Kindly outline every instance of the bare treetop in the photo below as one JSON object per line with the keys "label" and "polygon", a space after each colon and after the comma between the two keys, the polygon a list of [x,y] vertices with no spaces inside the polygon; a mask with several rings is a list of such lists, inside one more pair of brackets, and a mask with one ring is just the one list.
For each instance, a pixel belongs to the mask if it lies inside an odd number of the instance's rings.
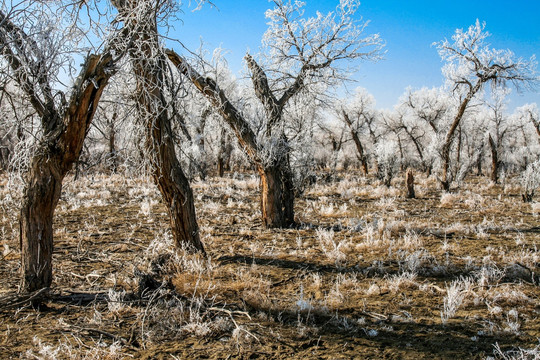
{"label": "bare treetop", "polygon": [[304,12],[304,2],[287,0],[274,0],[275,8],[267,10],[266,16],[269,20],[267,30],[264,35],[262,42],[264,48],[264,67],[275,76],[272,87],[284,90],[293,86],[305,86],[310,79],[316,82],[325,82],[333,85],[347,78],[348,72],[352,71],[350,61],[355,59],[376,60],[381,59],[383,43],[378,34],[365,35],[364,31],[369,22],[356,15],[360,4],[359,0],[341,0],[335,11],[324,14],[317,12],[314,17],[305,17]]}
{"label": "bare treetop", "polygon": [[521,87],[532,88],[537,84],[539,78],[536,72],[537,62],[534,55],[528,60],[517,58],[513,52],[509,50],[491,49],[487,39],[491,34],[485,30],[485,24],[477,20],[475,24],[469,27],[466,31],[458,28],[452,38],[453,42],[446,40],[436,43],[440,56],[447,64],[443,67],[443,73],[454,90],[459,90],[463,88],[467,91],[471,91],[476,87],[481,88],[482,84],[491,81],[492,86],[506,86],[509,81],[517,90]]}

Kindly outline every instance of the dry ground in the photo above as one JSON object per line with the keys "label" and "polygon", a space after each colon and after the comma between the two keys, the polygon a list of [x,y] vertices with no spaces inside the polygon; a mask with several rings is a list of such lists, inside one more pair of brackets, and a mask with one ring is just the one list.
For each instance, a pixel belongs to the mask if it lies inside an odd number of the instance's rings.
{"label": "dry ground", "polygon": [[[540,290],[538,286],[540,267],[540,203],[521,203],[518,185],[495,186],[483,178],[471,178],[456,193],[440,193],[435,180],[417,176],[417,199],[403,199],[399,180],[389,189],[350,171],[327,183],[317,183],[296,202],[298,229],[262,230],[258,209],[258,181],[252,174],[194,183],[201,234],[209,256],[205,258],[174,249],[169,235],[165,210],[154,187],[143,178],[97,175],[66,182],[55,220],[54,283],[50,301],[36,309],[29,306],[0,311],[0,358],[50,359],[54,358],[107,359],[133,358],[220,359],[248,358],[299,359],[435,359],[540,357]],[[19,258],[17,220],[18,192],[7,188],[7,179],[0,177],[1,297],[17,291]]]}

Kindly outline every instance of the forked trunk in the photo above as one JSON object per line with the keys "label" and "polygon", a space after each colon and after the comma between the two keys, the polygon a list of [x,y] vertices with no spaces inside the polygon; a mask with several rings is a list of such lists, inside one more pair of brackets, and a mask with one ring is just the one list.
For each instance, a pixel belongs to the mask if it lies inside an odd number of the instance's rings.
{"label": "forked trunk", "polygon": [[[53,110],[42,116],[42,123],[45,130],[35,154],[31,161],[31,166],[26,179],[27,183],[24,192],[19,221],[20,230],[21,264],[22,277],[21,288],[22,292],[31,292],[50,286],[52,282],[53,228],[54,211],[60,197],[63,179],[79,157],[91,122],[103,91],[109,79],[115,71],[109,67],[111,55],[95,56],[91,55],[87,60],[76,83],[63,119]],[[87,81],[90,77],[94,81]]]}

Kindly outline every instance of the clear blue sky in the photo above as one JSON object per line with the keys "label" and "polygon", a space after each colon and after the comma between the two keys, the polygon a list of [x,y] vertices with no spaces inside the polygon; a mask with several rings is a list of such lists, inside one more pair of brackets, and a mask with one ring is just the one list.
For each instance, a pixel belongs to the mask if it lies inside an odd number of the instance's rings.
{"label": "clear blue sky", "polygon": [[[441,72],[442,63],[436,49],[430,44],[452,36],[456,28],[466,28],[474,23],[477,18],[486,22],[486,28],[492,35],[490,39],[492,47],[512,50],[517,56],[528,58],[534,54],[540,58],[540,0],[517,0],[513,1],[493,0],[363,0],[357,15],[370,22],[366,33],[379,33],[386,44],[387,53],[384,60],[376,63],[363,63],[354,78],[359,82],[348,85],[352,89],[361,85],[376,97],[378,107],[388,108],[394,105],[407,86],[414,88],[440,86],[444,81]],[[202,38],[210,51],[219,46],[229,51],[226,57],[233,72],[239,74],[242,68],[242,58],[248,49],[253,53],[258,53],[262,36],[266,29],[265,10],[273,6],[266,0],[212,0],[216,7],[206,5],[199,11],[193,12],[186,6],[181,20],[168,35],[178,39],[191,49],[197,49]],[[338,0],[306,0],[306,14],[318,10],[325,13],[334,9]],[[540,102],[540,89],[520,95],[513,92],[509,110],[528,102]]]}

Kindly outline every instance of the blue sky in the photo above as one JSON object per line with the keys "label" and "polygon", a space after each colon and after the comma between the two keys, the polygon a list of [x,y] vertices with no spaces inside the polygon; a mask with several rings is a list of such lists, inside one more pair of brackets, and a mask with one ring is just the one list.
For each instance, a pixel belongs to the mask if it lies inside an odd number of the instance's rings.
{"label": "blue sky", "polygon": [[[357,15],[370,22],[366,33],[379,33],[386,44],[386,58],[376,63],[363,63],[353,78],[359,82],[348,85],[350,89],[360,86],[365,88],[376,97],[378,107],[388,108],[394,105],[407,86],[414,88],[440,86],[444,81],[441,72],[442,63],[436,49],[430,44],[452,36],[456,28],[466,28],[479,19],[486,22],[486,29],[492,34],[490,41],[492,47],[512,50],[517,56],[528,58],[534,54],[540,58],[540,24],[537,19],[540,14],[540,0],[517,0],[512,2],[500,0],[407,0],[363,0]],[[212,0],[216,7],[205,5],[201,10],[194,12],[186,6],[181,20],[169,34],[173,38],[180,39],[189,49],[197,49],[202,38],[209,51],[220,46],[228,51],[226,57],[233,72],[239,74],[242,68],[242,58],[247,50],[254,54],[259,51],[262,36],[266,29],[265,10],[273,6],[266,0],[233,1],[229,0]],[[510,110],[529,102],[540,102],[540,88],[534,92],[527,92],[520,95],[514,92],[511,97]],[[338,0],[306,0],[306,14],[318,10],[325,13],[334,9]]]}

